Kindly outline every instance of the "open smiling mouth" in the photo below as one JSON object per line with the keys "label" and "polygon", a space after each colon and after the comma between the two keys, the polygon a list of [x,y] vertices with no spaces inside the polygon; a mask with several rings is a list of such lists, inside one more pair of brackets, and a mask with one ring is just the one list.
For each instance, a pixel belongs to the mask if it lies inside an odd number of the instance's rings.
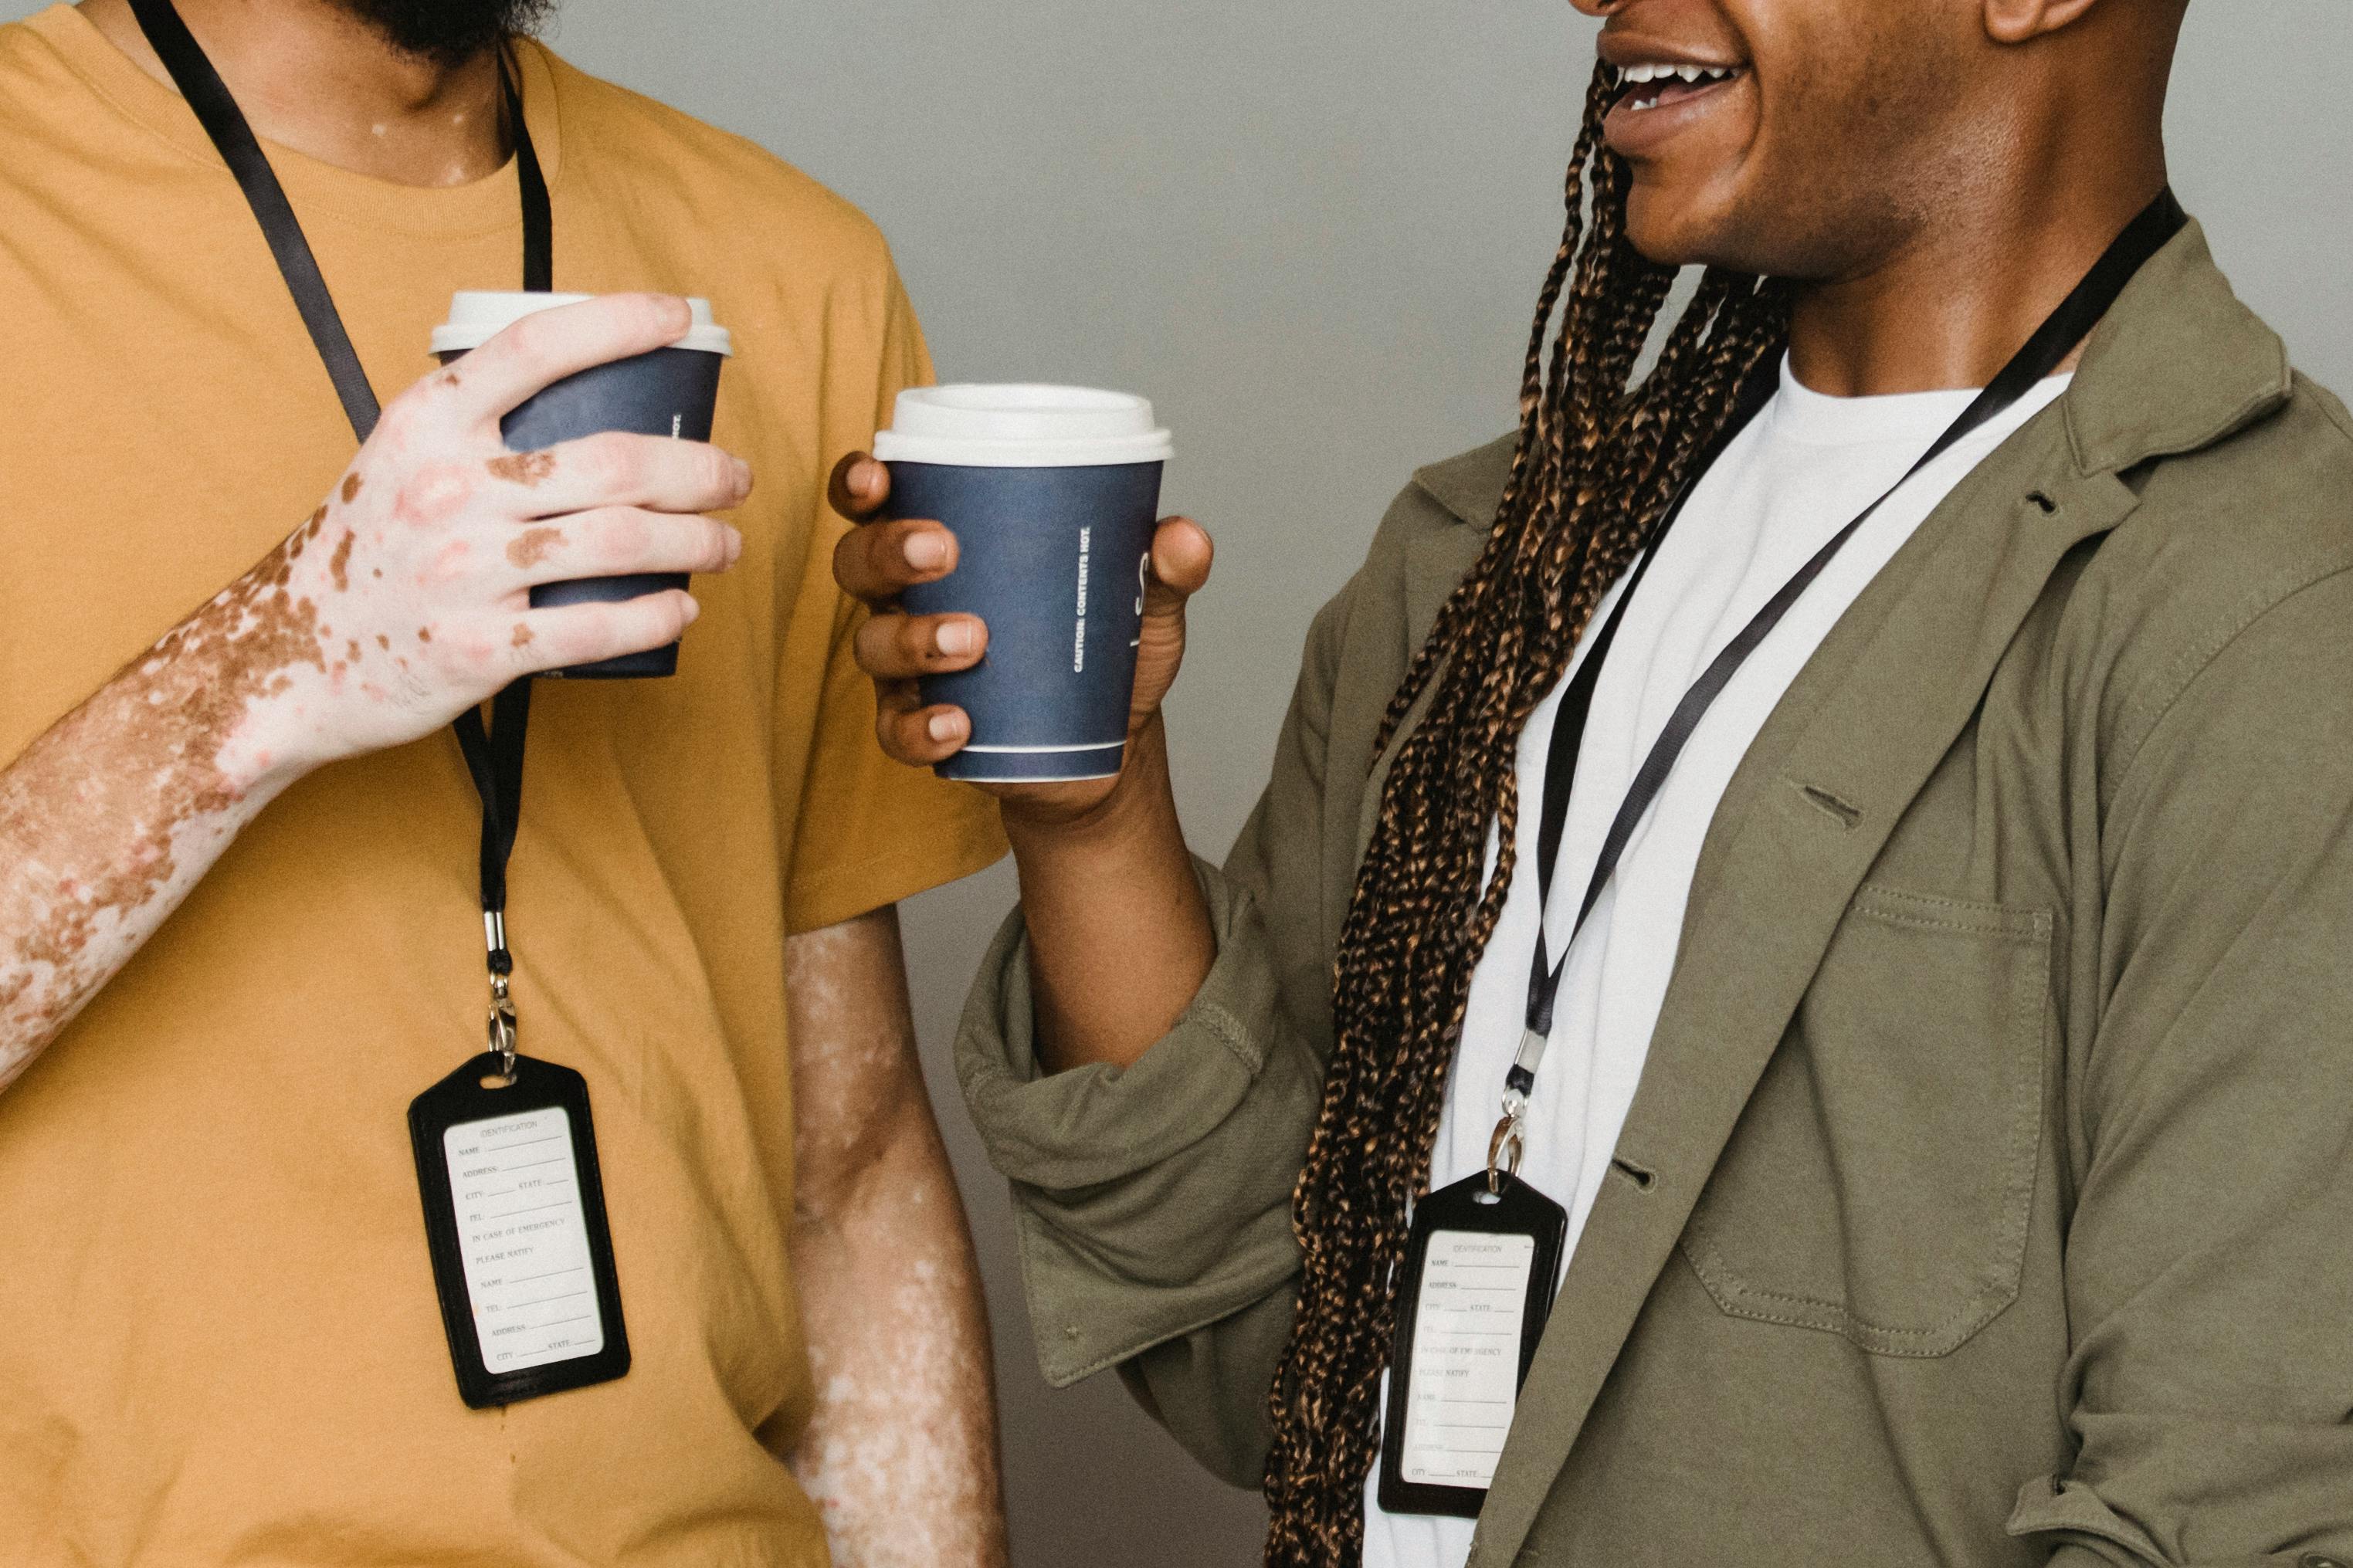
{"label": "open smiling mouth", "polygon": [[1621,110],[1641,111],[1674,106],[1723,89],[1746,74],[1745,68],[1664,62],[1630,65],[1618,69],[1619,95],[1614,107]]}

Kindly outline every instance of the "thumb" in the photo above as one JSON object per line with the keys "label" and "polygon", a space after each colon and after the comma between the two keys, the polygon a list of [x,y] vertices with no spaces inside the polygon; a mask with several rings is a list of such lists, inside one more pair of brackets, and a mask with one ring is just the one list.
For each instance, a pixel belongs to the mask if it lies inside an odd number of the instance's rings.
{"label": "thumb", "polygon": [[862,452],[852,452],[843,457],[831,471],[827,487],[828,505],[845,520],[862,523],[878,514],[890,495],[890,471],[881,462]]}
{"label": "thumb", "polygon": [[1187,599],[1208,583],[1215,550],[1208,532],[1190,518],[1176,517],[1163,521],[1155,531],[1151,555],[1151,574],[1145,587],[1145,613],[1147,618],[1181,615]]}

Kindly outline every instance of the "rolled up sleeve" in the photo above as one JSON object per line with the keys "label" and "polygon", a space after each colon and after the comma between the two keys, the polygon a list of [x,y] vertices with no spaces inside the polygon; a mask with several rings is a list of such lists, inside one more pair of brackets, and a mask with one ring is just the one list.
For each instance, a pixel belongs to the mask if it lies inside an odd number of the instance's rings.
{"label": "rolled up sleeve", "polygon": [[1036,1054],[1025,927],[1017,909],[990,950],[961,1024],[956,1065],[967,1102],[993,1162],[1010,1182],[1039,1363],[1056,1386],[1117,1366],[1144,1405],[1210,1471],[1245,1487],[1260,1481],[1267,1445],[1266,1395],[1293,1321],[1299,1256],[1290,1204],[1320,1105],[1330,1038],[1330,980],[1337,916],[1328,897],[1327,816],[1354,837],[1356,797],[1333,805],[1324,791],[1332,697],[1352,599],[1362,575],[1317,616],[1267,788],[1222,868],[1195,861],[1218,941],[1214,967],[1175,1026],[1132,1066],[1043,1073]]}
{"label": "rolled up sleeve", "polygon": [[963,1021],[956,1058],[962,1087],[993,1162],[1011,1182],[1039,1363],[1050,1383],[1063,1386],[1240,1310],[1276,1290],[1298,1268],[1289,1204],[1320,1098],[1321,1060],[1281,1019],[1258,902],[1210,865],[1196,864],[1219,943],[1217,962],[1185,1015],[1145,1055],[1125,1069],[1099,1065],[1044,1075],[1035,1061],[1025,935],[1017,910],[992,947]]}

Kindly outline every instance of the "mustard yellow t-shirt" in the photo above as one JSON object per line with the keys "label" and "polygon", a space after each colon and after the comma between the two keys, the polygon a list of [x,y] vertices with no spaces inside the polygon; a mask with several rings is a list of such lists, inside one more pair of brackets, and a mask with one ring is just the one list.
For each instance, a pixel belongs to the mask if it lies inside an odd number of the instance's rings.
{"label": "mustard yellow t-shirt", "polygon": [[[794,1194],[783,942],[978,868],[1001,852],[992,810],[978,796],[886,762],[872,743],[872,695],[847,657],[855,615],[831,584],[823,477],[928,363],[878,232],[852,208],[759,150],[523,47],[525,111],[554,195],[555,286],[586,292],[652,287],[710,296],[738,349],[723,379],[715,438],[756,468],[742,565],[697,584],[704,607],[673,680],[540,686],[510,912],[525,1048],[587,1077],[634,1365],[622,1381],[477,1414],[459,1403],[437,1308],[405,1115],[409,1100],[480,1048],[484,984],[475,872],[478,805],[449,734],[322,770],[270,806],[127,970],[0,1102],[0,1563],[35,1565],[806,1565],[826,1560],[819,1520],[781,1461],[811,1407],[810,1377],[784,1239]],[[0,759],[9,758],[134,654],[259,557],[322,499],[353,452],[351,433],[244,201],[186,108],[62,5],[0,33]],[[394,186],[270,149],[377,391],[387,401],[428,368],[427,337],[455,289],[518,287],[522,240],[513,171],[448,191]]]}

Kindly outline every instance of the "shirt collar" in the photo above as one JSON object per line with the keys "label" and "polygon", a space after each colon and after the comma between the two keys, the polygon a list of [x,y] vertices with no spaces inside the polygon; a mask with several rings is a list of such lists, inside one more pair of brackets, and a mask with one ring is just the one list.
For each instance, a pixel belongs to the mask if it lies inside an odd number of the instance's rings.
{"label": "shirt collar", "polygon": [[[2156,458],[2200,450],[2241,430],[2280,407],[2292,394],[2292,375],[2284,342],[2238,299],[2214,261],[2201,226],[2193,220],[2145,266],[2092,335],[2070,387],[2060,402],[2076,466],[2085,474],[2121,471]],[[1511,436],[1416,472],[1418,486],[1461,521],[1485,528],[1494,517],[1516,438]]]}
{"label": "shirt collar", "polygon": [[2122,471],[2157,458],[2195,451],[2221,441],[2277,409],[2290,398],[2293,380],[2284,343],[2235,294],[2214,261],[2201,226],[2193,221],[2143,268],[2089,340],[2073,387],[2062,402],[2077,468],[2086,474]]}

